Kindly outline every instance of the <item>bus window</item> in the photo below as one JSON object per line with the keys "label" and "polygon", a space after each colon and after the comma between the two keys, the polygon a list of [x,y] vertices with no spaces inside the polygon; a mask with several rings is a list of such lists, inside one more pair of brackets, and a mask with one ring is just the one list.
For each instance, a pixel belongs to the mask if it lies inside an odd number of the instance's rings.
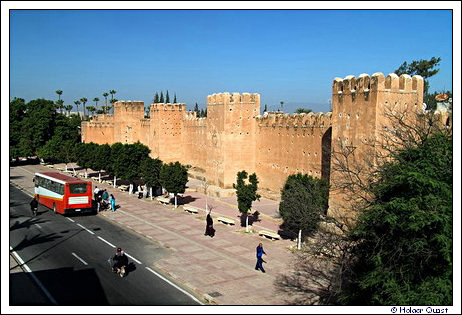
{"label": "bus window", "polygon": [[71,194],[83,194],[87,192],[87,184],[85,183],[81,184],[69,184],[69,189]]}

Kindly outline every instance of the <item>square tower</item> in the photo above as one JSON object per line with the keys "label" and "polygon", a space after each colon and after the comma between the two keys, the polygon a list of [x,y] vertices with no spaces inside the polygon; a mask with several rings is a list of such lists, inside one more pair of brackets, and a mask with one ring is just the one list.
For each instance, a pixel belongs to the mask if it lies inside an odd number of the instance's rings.
{"label": "square tower", "polygon": [[255,172],[255,137],[257,125],[255,117],[259,115],[260,111],[260,95],[247,93],[220,93],[207,96],[207,178],[210,182],[223,188],[232,188],[233,183],[236,181],[237,172],[245,170],[249,173]]}

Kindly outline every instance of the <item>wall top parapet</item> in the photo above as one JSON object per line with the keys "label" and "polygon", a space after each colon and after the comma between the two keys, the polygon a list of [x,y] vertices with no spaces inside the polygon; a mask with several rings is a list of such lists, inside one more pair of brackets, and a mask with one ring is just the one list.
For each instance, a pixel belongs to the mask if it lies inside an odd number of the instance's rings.
{"label": "wall top parapet", "polygon": [[144,106],[144,101],[140,101],[124,100],[120,100],[116,102],[115,101],[114,106],[119,106],[123,105],[128,106]]}
{"label": "wall top parapet", "polygon": [[186,104],[184,103],[152,103],[150,107],[151,111],[186,111]]}
{"label": "wall top parapet", "polygon": [[399,76],[394,73],[389,73],[386,78],[380,71],[370,76],[364,73],[356,77],[349,75],[344,78],[335,78],[333,81],[333,94],[341,94],[362,93],[378,91],[386,91],[388,90],[401,93],[410,92],[423,93],[423,87],[424,81],[422,77],[418,75],[411,76],[406,74],[403,74]]}
{"label": "wall top parapet", "polygon": [[260,93],[242,93],[242,94],[234,92],[235,93],[222,92],[224,93],[217,93],[207,96],[207,102],[209,105],[220,104],[226,104],[247,103],[260,103]]}
{"label": "wall top parapet", "polygon": [[330,112],[325,113],[321,112],[313,113],[299,113],[291,114],[279,112],[266,112],[262,115],[255,116],[260,126],[274,126],[301,127],[305,126],[318,127],[325,127],[331,125],[331,119],[332,113]]}

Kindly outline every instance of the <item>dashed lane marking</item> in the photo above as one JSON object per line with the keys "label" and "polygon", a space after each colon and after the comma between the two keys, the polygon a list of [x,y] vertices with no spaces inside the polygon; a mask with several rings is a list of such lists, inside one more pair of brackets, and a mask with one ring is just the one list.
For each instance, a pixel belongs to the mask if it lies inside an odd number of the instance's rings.
{"label": "dashed lane marking", "polygon": [[88,265],[88,263],[81,258],[76,254],[73,252],[72,251],[72,255],[75,257],[85,265]]}
{"label": "dashed lane marking", "polygon": [[143,264],[141,262],[133,257],[127,253],[125,253],[126,255],[139,264]]}
{"label": "dashed lane marking", "polygon": [[98,239],[99,239],[104,242],[108,244],[110,246],[114,248],[116,247],[116,246],[107,241],[103,238],[99,236],[98,235]]}
{"label": "dashed lane marking", "polygon": [[28,273],[29,273],[32,278],[37,284],[45,294],[51,302],[52,304],[57,305],[58,305],[57,301],[54,298],[35,275],[31,269],[27,266],[19,255],[15,252],[11,246],[10,245],[10,250],[13,255],[15,258],[20,264],[21,268],[22,268]]}
{"label": "dashed lane marking", "polygon": [[74,220],[68,217],[65,218],[72,222],[76,222]]}
{"label": "dashed lane marking", "polygon": [[77,227],[78,226],[84,229],[91,234],[94,235],[95,233],[85,227],[80,224],[77,223]]}
{"label": "dashed lane marking", "polygon": [[160,278],[174,287],[201,305],[205,305],[204,304],[191,294],[186,291],[178,286],[155,271],[149,267],[145,267],[146,269]]}

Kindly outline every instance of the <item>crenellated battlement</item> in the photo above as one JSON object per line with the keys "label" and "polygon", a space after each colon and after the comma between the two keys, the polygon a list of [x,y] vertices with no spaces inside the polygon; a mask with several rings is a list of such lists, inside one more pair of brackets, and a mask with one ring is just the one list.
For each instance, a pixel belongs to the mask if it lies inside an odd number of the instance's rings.
{"label": "crenellated battlement", "polygon": [[410,92],[423,93],[424,81],[422,77],[418,75],[412,76],[412,77],[406,74],[403,74],[398,77],[395,73],[390,73],[385,79],[383,73],[378,72],[370,76],[367,74],[362,74],[355,78],[354,76],[350,75],[343,78],[335,78],[333,82],[333,95],[343,94],[346,95],[348,94],[381,91]]}
{"label": "crenellated battlement", "polygon": [[207,96],[207,101],[208,105],[234,104],[241,103],[258,103],[260,100],[260,94],[256,93],[232,93],[225,92],[221,93],[218,93]]}
{"label": "crenellated battlement", "polygon": [[321,128],[330,126],[332,113],[331,112],[323,113],[322,112],[316,113],[297,113],[290,115],[286,113],[272,112],[267,112],[263,115],[264,116],[260,115],[256,117],[258,125],[261,127],[316,127]]}
{"label": "crenellated battlement", "polygon": [[140,108],[144,110],[144,101],[134,101],[130,100],[126,101],[122,100],[114,103],[114,107],[123,107],[132,109],[137,110],[141,109]]}
{"label": "crenellated battlement", "polygon": [[152,103],[150,107],[151,111],[186,111],[186,104],[184,103]]}

